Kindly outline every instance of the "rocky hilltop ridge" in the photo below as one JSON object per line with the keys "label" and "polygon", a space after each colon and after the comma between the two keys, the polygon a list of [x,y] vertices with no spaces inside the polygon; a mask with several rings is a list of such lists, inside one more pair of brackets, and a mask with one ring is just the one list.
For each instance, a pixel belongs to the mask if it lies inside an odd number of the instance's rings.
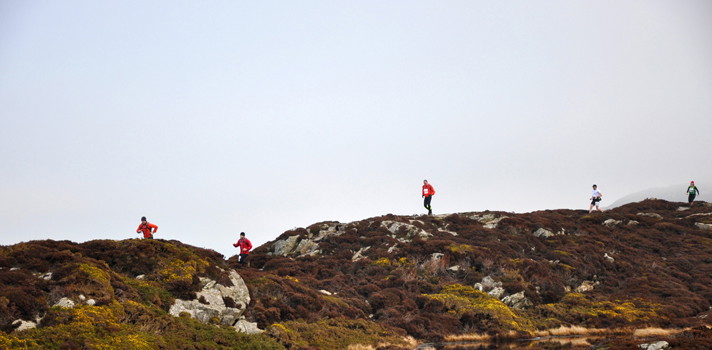
{"label": "rocky hilltop ridge", "polygon": [[164,240],[93,241],[80,244],[64,241],[36,241],[0,248],[0,348],[96,348],[100,347],[150,349],[206,349],[236,346],[243,348],[344,349],[355,344],[384,349],[412,348],[423,342],[445,342],[469,335],[526,338],[540,335],[546,330],[567,326],[614,330],[656,327],[678,330],[649,340],[626,335],[602,341],[604,347],[623,349],[658,340],[678,349],[712,343],[709,317],[712,304],[712,206],[704,202],[690,209],[679,203],[648,199],[596,214],[580,210],[550,210],[521,214],[488,211],[428,216],[386,215],[348,223],[328,221],[292,230],[253,250],[250,267],[240,267],[235,256],[228,259],[213,251]]}

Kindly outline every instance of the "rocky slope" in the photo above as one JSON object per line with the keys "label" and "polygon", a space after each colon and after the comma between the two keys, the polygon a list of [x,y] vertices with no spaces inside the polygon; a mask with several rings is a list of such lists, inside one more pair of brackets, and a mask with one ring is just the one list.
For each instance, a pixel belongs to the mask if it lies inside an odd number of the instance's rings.
{"label": "rocky slope", "polygon": [[171,241],[96,241],[79,244],[53,241],[29,242],[0,249],[0,348],[97,348],[111,344],[110,348],[185,349],[251,348],[302,348],[343,349],[356,343],[380,348],[411,348],[422,342],[438,342],[479,333],[495,337],[529,338],[563,325],[615,330],[655,327],[685,330],[651,339],[639,339],[625,336],[599,341],[600,348],[631,348],[645,342],[664,342],[677,349],[712,344],[712,332],[708,329],[712,292],[712,205],[701,205],[688,210],[677,203],[647,199],[602,213],[568,210],[554,210],[520,214],[500,212],[463,213],[435,216],[403,216],[387,215],[350,223],[324,222],[289,231],[252,252],[250,268],[239,268],[235,256],[225,261],[221,254]]}
{"label": "rocky slope", "polygon": [[93,241],[81,244],[64,241],[36,241],[0,248],[0,344],[1,349],[211,349],[235,347],[258,349],[279,349],[283,347],[267,335],[261,335],[254,324],[245,320],[243,315],[250,301],[249,292],[242,278],[228,266],[222,256],[214,252],[173,242],[153,240],[129,240],[125,241]]}

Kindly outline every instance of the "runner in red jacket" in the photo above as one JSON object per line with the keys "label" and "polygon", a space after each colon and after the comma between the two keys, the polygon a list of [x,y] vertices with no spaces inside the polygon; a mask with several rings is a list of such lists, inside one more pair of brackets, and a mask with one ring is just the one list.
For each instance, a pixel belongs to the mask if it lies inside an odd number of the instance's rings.
{"label": "runner in red jacket", "polygon": [[237,242],[232,245],[235,247],[239,247],[240,249],[240,253],[238,262],[241,264],[246,264],[248,256],[252,247],[252,245],[250,241],[246,238],[245,239],[245,234],[246,233],[242,232],[240,234],[240,238]]}
{"label": "runner in red jacket", "polygon": [[435,192],[434,188],[429,184],[427,180],[423,180],[424,185],[422,187],[422,196],[424,199],[424,207],[429,210],[428,211],[428,215],[432,215],[431,199]]}
{"label": "runner in red jacket", "polygon": [[153,239],[153,235],[156,231],[157,233],[158,226],[147,222],[146,218],[145,216],[141,218],[142,223],[138,226],[137,233],[139,233],[143,232],[144,238],[145,239]]}

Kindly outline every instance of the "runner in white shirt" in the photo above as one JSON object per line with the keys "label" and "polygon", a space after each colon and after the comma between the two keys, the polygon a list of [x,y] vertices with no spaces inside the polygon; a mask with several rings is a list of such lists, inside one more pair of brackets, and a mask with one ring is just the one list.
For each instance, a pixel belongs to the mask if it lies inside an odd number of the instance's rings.
{"label": "runner in white shirt", "polygon": [[602,212],[600,208],[598,203],[601,201],[602,197],[602,193],[597,189],[597,185],[594,184],[591,199],[592,200],[590,205],[589,212],[590,214],[593,210],[593,209],[595,205],[595,209]]}

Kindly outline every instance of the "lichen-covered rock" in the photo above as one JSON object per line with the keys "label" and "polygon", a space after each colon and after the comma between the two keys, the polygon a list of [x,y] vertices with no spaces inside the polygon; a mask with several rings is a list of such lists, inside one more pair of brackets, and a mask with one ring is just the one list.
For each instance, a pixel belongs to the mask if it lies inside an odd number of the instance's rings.
{"label": "lichen-covered rock", "polygon": [[33,329],[37,327],[37,323],[32,321],[27,321],[19,319],[12,323],[13,326],[17,326],[17,328],[15,328],[15,331],[22,331],[30,329]]}
{"label": "lichen-covered rock", "polygon": [[460,265],[453,265],[455,266],[451,266],[446,269],[449,271],[454,272],[458,272],[462,269]]}
{"label": "lichen-covered rock", "polygon": [[622,223],[622,221],[620,220],[610,219],[608,219],[604,221],[603,224],[604,225],[608,227],[614,227]]}
{"label": "lichen-covered rock", "polygon": [[665,341],[659,341],[654,343],[650,343],[640,344],[639,347],[646,350],[661,350],[670,349],[669,343]]}
{"label": "lichen-covered rock", "polygon": [[273,243],[271,247],[272,253],[273,255],[286,256],[292,252],[297,245],[299,237],[295,235],[296,236],[291,236],[283,240],[279,240]]}
{"label": "lichen-covered rock", "polygon": [[587,281],[583,281],[581,285],[575,289],[575,292],[580,293],[589,292],[594,290],[594,286],[598,283],[592,281],[586,280]]}
{"label": "lichen-covered rock", "polygon": [[504,288],[498,286],[494,288],[488,292],[489,295],[498,299],[501,299],[502,297],[506,292]]}
{"label": "lichen-covered rock", "polygon": [[480,283],[475,283],[474,288],[475,288],[481,291],[488,292],[498,287],[502,287],[502,282],[495,282],[493,278],[490,276],[485,276]]}
{"label": "lichen-covered rock", "polygon": [[64,308],[72,308],[75,306],[75,302],[70,299],[66,297],[63,297],[56,303],[52,306],[58,306]]}
{"label": "lichen-covered rock", "polygon": [[491,229],[495,229],[500,221],[509,217],[505,216],[498,217],[494,214],[485,214],[481,216],[476,215],[470,216],[470,219],[476,220],[483,224],[485,229],[486,228]]}
{"label": "lichen-covered rock", "polygon": [[299,243],[295,249],[295,253],[301,256],[308,256],[318,254],[319,244],[309,239],[302,239]]}
{"label": "lichen-covered rock", "polygon": [[525,309],[530,308],[534,305],[529,299],[525,297],[524,292],[525,291],[521,291],[521,292],[510,295],[503,298],[502,302],[509,306],[513,308],[520,309]]}
{"label": "lichen-covered rock", "polygon": [[[422,239],[426,240],[433,235],[424,230],[414,225],[402,222],[385,220],[381,222],[381,226],[385,227],[389,231],[393,234],[396,239],[403,242],[409,242],[416,236]],[[406,231],[406,237],[399,237],[395,236],[400,232],[401,227],[405,227]]]}
{"label": "lichen-covered rock", "polygon": [[547,238],[551,237],[555,235],[554,233],[548,230],[543,228],[539,228],[532,234],[536,237],[540,237]]}
{"label": "lichen-covered rock", "polygon": [[354,262],[362,259],[366,257],[362,254],[365,253],[368,249],[372,248],[369,246],[368,247],[364,247],[358,250],[352,257],[352,261]]}
{"label": "lichen-covered rock", "polygon": [[[169,309],[169,313],[174,316],[178,317],[182,312],[186,312],[203,323],[210,323],[213,318],[219,319],[220,323],[226,325],[233,325],[244,312],[250,301],[249,291],[242,278],[235,270],[231,270],[228,274],[233,286],[228,287],[206,278],[200,278],[203,285],[202,290],[196,294],[197,299],[191,300],[186,300],[176,299],[174,303]],[[231,299],[236,307],[229,307],[225,305],[225,299]]]}
{"label": "lichen-covered rock", "polygon": [[257,323],[247,321],[243,318],[235,322],[234,328],[239,332],[245,333],[248,334],[258,334],[264,332],[264,330],[258,328]]}

